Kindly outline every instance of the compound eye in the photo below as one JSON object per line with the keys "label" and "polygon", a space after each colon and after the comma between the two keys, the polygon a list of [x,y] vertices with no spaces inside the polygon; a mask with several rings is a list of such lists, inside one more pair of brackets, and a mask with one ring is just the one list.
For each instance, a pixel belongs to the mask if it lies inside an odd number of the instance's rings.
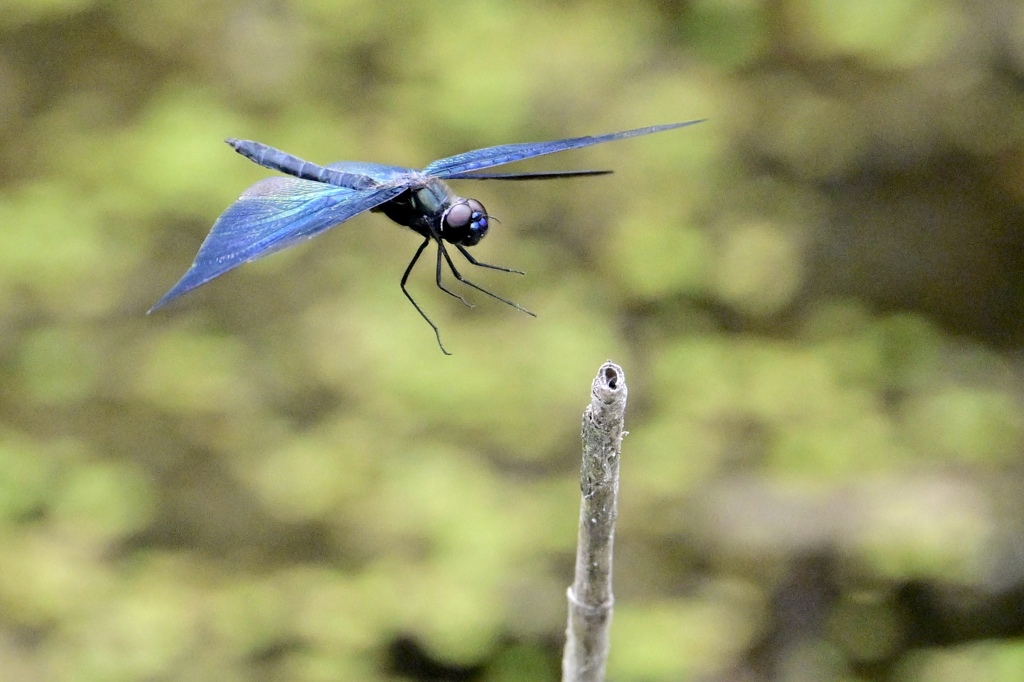
{"label": "compound eye", "polygon": [[467,203],[454,204],[448,211],[445,217],[445,221],[450,228],[464,228],[469,224],[473,217],[474,209]]}
{"label": "compound eye", "polygon": [[489,226],[488,217],[484,208],[479,201],[462,199],[452,205],[447,209],[442,218],[442,228],[445,240],[466,246],[476,245],[487,233]]}
{"label": "compound eye", "polygon": [[480,202],[474,199],[468,199],[465,204],[472,209],[472,214],[470,220],[470,229],[476,236],[476,241],[478,241],[487,233],[489,226],[489,220],[485,209]]}

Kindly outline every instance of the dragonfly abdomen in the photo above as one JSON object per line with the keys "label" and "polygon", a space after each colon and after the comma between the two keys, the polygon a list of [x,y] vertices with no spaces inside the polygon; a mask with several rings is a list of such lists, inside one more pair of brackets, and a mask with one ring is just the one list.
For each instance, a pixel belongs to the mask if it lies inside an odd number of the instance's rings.
{"label": "dragonfly abdomen", "polygon": [[308,162],[270,146],[250,140],[238,140],[233,138],[225,141],[240,154],[260,165],[301,179],[314,181],[352,189],[366,189],[376,186],[377,182],[367,176],[343,172]]}

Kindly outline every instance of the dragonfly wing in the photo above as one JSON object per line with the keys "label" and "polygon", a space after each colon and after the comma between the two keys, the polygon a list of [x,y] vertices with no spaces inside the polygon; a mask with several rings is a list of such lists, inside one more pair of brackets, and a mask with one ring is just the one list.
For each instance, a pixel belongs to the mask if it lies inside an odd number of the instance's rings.
{"label": "dragonfly wing", "polygon": [[327,165],[328,169],[369,177],[379,183],[392,183],[419,175],[419,171],[415,169],[368,162],[348,161],[340,161]]}
{"label": "dragonfly wing", "polygon": [[610,170],[576,170],[572,171],[548,171],[517,173],[457,173],[446,176],[446,180],[468,179],[483,180],[538,180],[605,175],[614,173]]}
{"label": "dragonfly wing", "polygon": [[262,180],[249,188],[218,218],[199,250],[194,262],[179,282],[152,307],[151,312],[185,293],[242,264],[252,261],[310,238],[332,227],[394,198],[404,190],[403,186],[380,187],[364,190],[356,190],[299,179],[275,177]]}
{"label": "dragonfly wing", "polygon": [[562,151],[594,145],[610,141],[651,134],[694,124],[701,121],[691,121],[654,126],[596,136],[590,136],[534,143],[517,143],[497,146],[474,150],[433,162],[424,169],[423,173],[443,179],[451,178],[457,175]]}

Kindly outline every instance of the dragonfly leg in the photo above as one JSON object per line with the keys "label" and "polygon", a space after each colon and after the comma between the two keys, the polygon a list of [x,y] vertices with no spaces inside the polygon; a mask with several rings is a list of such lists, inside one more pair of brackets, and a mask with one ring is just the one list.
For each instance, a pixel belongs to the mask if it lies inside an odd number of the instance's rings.
{"label": "dragonfly leg", "polygon": [[450,264],[451,262],[443,243],[440,239],[436,239],[438,247],[436,269],[436,283],[439,289],[462,302],[466,306],[471,308],[475,306],[470,303],[462,296],[448,289],[442,282],[442,255]]}
{"label": "dragonfly leg", "polygon": [[509,273],[524,275],[525,273],[521,271],[478,261],[465,247],[460,244],[455,244],[456,247],[471,264],[477,266]]}
{"label": "dragonfly leg", "polygon": [[400,281],[400,287],[405,295],[420,315],[430,326],[434,331],[439,347],[445,355],[452,355],[445,348],[441,340],[438,328],[425,313],[416,302],[406,288],[406,283],[413,268],[431,239],[427,238],[418,248],[406,269]]}
{"label": "dragonfly leg", "polygon": [[[439,252],[442,253],[451,271],[458,281],[498,300],[514,308],[536,318],[536,314],[511,301],[483,288],[464,278],[455,266],[446,249]],[[456,245],[464,255],[468,255],[460,245]],[[476,262],[470,258],[472,264],[484,266],[484,264]],[[498,268],[494,266],[485,266],[501,270],[505,268]]]}

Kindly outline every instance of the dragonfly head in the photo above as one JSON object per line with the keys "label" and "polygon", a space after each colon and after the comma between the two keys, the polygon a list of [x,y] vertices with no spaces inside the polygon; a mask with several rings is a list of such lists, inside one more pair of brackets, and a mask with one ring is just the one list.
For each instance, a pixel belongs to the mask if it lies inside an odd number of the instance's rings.
{"label": "dragonfly head", "polygon": [[486,210],[481,203],[473,199],[460,199],[450,205],[444,212],[442,216],[442,233],[447,241],[465,246],[472,246],[478,243],[487,233],[489,226],[489,220]]}

